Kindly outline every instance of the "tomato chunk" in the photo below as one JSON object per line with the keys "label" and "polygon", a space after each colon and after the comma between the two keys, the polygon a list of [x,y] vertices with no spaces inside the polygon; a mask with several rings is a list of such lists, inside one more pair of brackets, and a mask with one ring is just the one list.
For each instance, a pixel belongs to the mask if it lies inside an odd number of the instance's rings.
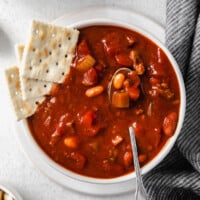
{"label": "tomato chunk", "polygon": [[86,86],[91,86],[96,84],[98,79],[98,76],[95,68],[91,67],[93,68],[91,68],[83,74],[83,77],[82,84]]}
{"label": "tomato chunk", "polygon": [[73,124],[74,124],[74,122],[69,114],[70,113],[65,113],[67,114],[62,115],[60,118],[56,128],[54,132],[52,133],[51,138],[49,144],[53,146],[60,140],[65,133],[73,134],[75,132]]}
{"label": "tomato chunk", "polygon": [[129,55],[124,53],[119,54],[115,55],[115,58],[117,62],[121,65],[126,66],[131,66],[133,62],[132,61],[129,57]]}
{"label": "tomato chunk", "polygon": [[78,46],[77,50],[78,56],[79,57],[85,56],[89,54],[90,54],[90,50],[86,41],[87,40],[82,40]]}
{"label": "tomato chunk", "polygon": [[119,52],[120,52],[121,48],[120,42],[120,38],[118,34],[114,32],[111,33],[106,35],[106,37],[102,39],[102,44],[103,42],[104,48],[105,50],[108,55],[114,55]]}
{"label": "tomato chunk", "polygon": [[88,111],[81,117],[81,124],[85,126],[90,127],[94,124],[94,122],[96,115],[94,111],[92,110]]}
{"label": "tomato chunk", "polygon": [[135,101],[139,98],[140,94],[140,90],[136,87],[128,87],[127,90],[128,94],[130,98],[131,99]]}
{"label": "tomato chunk", "polygon": [[57,126],[56,131],[55,130],[54,135],[58,135],[59,136],[63,135],[66,130],[68,127],[71,128],[73,123],[73,121],[70,116],[69,113],[65,113],[67,114],[62,115],[59,120],[59,122]]}
{"label": "tomato chunk", "polygon": [[82,134],[86,136],[92,137],[98,134],[101,129],[105,127],[104,126],[102,123],[98,123],[96,112],[92,110],[87,111],[81,118],[80,121],[82,130]]}
{"label": "tomato chunk", "polygon": [[74,164],[73,166],[78,169],[83,169],[86,163],[86,160],[85,155],[84,157],[81,153],[77,152],[73,152],[71,153],[66,155],[67,158],[71,160]]}

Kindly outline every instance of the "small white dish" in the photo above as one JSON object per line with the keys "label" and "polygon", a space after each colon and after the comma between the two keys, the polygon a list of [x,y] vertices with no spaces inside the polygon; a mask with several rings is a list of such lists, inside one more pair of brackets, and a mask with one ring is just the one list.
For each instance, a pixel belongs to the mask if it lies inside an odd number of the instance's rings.
{"label": "small white dish", "polygon": [[9,194],[9,199],[18,200],[23,200],[21,196],[10,184],[6,183],[0,183],[0,190],[1,190],[7,194],[8,196]]}

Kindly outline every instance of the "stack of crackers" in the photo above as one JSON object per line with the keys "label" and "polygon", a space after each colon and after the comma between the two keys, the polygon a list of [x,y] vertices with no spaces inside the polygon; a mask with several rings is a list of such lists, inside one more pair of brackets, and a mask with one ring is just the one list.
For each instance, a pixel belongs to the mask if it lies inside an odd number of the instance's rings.
{"label": "stack of crackers", "polygon": [[36,21],[32,21],[31,29],[28,41],[25,45],[16,45],[15,49],[17,60],[17,65],[11,67],[6,69],[5,73],[8,84],[9,91],[17,120],[23,119],[33,115],[37,108],[39,104],[43,102],[45,98],[45,96],[49,94],[54,83],[63,83],[67,76],[70,70],[70,66],[72,62],[74,55],[77,42],[78,41],[79,31],[75,29],[71,28],[66,28],[48,24],[42,22]]}

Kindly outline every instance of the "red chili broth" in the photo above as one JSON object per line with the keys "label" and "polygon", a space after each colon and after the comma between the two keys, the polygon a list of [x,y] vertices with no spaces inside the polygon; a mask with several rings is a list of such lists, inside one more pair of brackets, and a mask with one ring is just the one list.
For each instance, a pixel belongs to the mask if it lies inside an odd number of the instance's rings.
{"label": "red chili broth", "polygon": [[[85,176],[101,178],[109,178],[118,177],[129,173],[134,170],[132,163],[125,164],[125,152],[131,152],[128,127],[134,123],[136,127],[135,129],[139,155],[145,155],[145,160],[140,163],[143,166],[153,159],[161,150],[170,137],[163,132],[163,122],[166,116],[172,112],[179,114],[180,98],[180,93],[177,79],[171,63],[162,50],[153,42],[144,36],[134,31],[118,27],[110,26],[92,26],[80,29],[79,45],[81,41],[86,40],[91,55],[95,58],[96,62],[95,66],[99,65],[103,66],[103,71],[98,74],[98,85],[104,86],[104,92],[96,97],[89,98],[85,95],[85,91],[90,87],[82,84],[83,74],[76,69],[76,64],[78,57],[77,52],[68,77],[63,84],[60,84],[56,89],[38,108],[36,113],[27,119],[30,130],[37,143],[46,154],[53,160],[65,168],[74,172]],[[119,51],[128,54],[132,48],[139,53],[140,57],[144,64],[145,68],[145,73],[140,76],[140,96],[138,100],[131,102],[131,107],[119,109],[112,106],[109,100],[107,92],[108,84],[112,76],[117,69],[123,66],[116,62],[115,55],[108,55],[102,42],[102,38],[104,38],[111,33],[115,33],[120,36],[119,42],[122,47]],[[61,116],[69,112],[68,118],[73,121],[73,132],[71,129],[62,133],[56,144],[52,145],[50,143],[53,134],[58,126]],[[99,128],[98,134],[92,136],[87,136],[81,123],[82,115],[91,110],[95,112],[95,127]],[[151,82],[152,78],[168,85],[169,89],[174,94],[173,98],[167,99],[161,95],[153,96],[149,94],[152,89]],[[74,148],[65,147],[64,140],[68,136],[76,136],[78,139],[78,147]],[[117,135],[123,136],[123,141],[117,145],[113,145],[112,140]],[[135,43],[131,46],[127,47],[126,36],[134,37]],[[148,115],[150,103],[152,105],[151,116]],[[139,114],[140,108],[143,112]],[[73,158],[69,156],[73,154]],[[84,162],[82,157],[79,154],[84,157]]]}

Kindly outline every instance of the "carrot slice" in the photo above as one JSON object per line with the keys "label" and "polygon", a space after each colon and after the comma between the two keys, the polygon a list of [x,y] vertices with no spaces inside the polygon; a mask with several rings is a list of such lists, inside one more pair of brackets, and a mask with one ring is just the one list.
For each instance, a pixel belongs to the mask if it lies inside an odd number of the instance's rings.
{"label": "carrot slice", "polygon": [[129,100],[129,96],[128,92],[119,92],[117,91],[113,93],[112,96],[112,104],[114,107],[121,108],[128,108],[130,104]]}

